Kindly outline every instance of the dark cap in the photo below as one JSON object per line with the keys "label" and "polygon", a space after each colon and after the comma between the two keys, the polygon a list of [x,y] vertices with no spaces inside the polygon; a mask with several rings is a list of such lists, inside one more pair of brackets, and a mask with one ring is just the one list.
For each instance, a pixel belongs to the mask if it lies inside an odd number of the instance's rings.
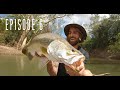
{"label": "dark cap", "polygon": [[71,27],[78,28],[82,35],[81,43],[82,42],[85,40],[86,40],[87,35],[86,31],[81,25],[77,24],[69,24],[65,26],[64,30],[66,37],[68,34],[69,30]]}

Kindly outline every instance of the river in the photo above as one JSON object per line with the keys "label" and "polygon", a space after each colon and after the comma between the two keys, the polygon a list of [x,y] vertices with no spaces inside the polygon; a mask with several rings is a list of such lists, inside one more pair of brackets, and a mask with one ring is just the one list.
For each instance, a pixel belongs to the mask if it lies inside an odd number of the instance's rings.
{"label": "river", "polygon": [[[43,64],[41,63],[41,59],[42,59],[44,58],[39,59],[41,58],[36,58],[31,61],[30,62],[26,56],[19,55],[21,56],[15,55],[0,55],[0,76],[49,76],[49,74],[47,72],[46,66],[44,66],[41,70],[41,68]],[[91,70],[92,73],[97,74],[106,73],[110,73],[109,77],[110,76],[120,76],[120,61],[118,60],[106,60],[98,58],[91,58],[85,65],[87,69]]]}

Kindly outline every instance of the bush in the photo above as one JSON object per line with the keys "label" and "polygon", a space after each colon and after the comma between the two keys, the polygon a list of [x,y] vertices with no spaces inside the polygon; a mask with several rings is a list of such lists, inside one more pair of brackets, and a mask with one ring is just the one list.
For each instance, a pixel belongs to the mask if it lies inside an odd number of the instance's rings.
{"label": "bush", "polygon": [[20,33],[22,32],[15,30],[8,30],[10,31],[5,31],[4,38],[4,43],[11,46],[14,46],[15,42],[17,42],[19,40],[20,36]]}
{"label": "bush", "polygon": [[96,48],[97,48],[97,44],[96,43],[97,41],[96,40],[98,39],[94,38],[87,37],[86,41],[83,42],[82,45],[83,48],[87,48],[85,49],[90,52],[91,51]]}
{"label": "bush", "polygon": [[119,32],[116,36],[116,40],[118,40],[113,44],[108,46],[108,49],[113,53],[119,53],[120,51],[120,34]]}

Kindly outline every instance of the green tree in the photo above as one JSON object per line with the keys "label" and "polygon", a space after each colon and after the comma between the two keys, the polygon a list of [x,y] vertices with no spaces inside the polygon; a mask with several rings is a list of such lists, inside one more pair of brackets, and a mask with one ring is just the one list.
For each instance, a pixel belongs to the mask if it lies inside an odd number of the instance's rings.
{"label": "green tree", "polygon": [[120,46],[119,42],[120,38],[119,39],[120,25],[120,15],[118,14],[111,14],[109,18],[104,18],[100,20],[98,17],[98,15],[93,15],[92,19],[91,19],[92,21],[90,25],[90,26],[92,30],[90,33],[94,35],[94,38],[88,39],[85,45],[87,44],[87,47],[91,47],[93,49],[109,49],[113,52],[120,52],[119,47],[120,49],[119,44]]}

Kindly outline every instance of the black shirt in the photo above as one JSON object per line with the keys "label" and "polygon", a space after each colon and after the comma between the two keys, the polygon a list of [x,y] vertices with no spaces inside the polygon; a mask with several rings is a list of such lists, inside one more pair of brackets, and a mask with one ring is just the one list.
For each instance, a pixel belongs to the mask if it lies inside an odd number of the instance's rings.
{"label": "black shirt", "polygon": [[63,63],[59,63],[58,71],[57,76],[69,76],[71,75],[67,74],[65,67],[65,64]]}

